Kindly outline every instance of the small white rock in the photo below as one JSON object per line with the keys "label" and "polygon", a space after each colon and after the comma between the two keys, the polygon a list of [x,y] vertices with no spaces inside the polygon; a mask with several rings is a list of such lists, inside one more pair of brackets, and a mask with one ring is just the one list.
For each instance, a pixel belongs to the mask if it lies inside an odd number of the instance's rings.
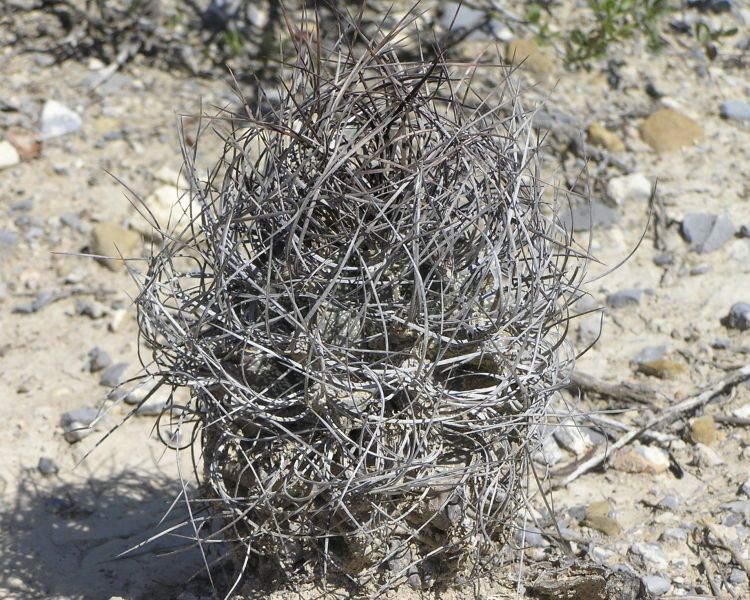
{"label": "small white rock", "polygon": [[640,452],[647,461],[661,470],[665,470],[669,468],[670,463],[668,455],[658,447],[646,446],[641,446]]}
{"label": "small white rock", "polygon": [[598,546],[593,546],[589,551],[589,556],[595,561],[601,564],[605,565],[609,564],[614,561],[617,557],[615,553],[602,547]]}
{"label": "small white rock", "polygon": [[111,332],[117,332],[120,328],[124,321],[128,315],[127,309],[118,309],[113,311],[110,321],[108,325],[108,330]]}
{"label": "small white rock", "polygon": [[659,596],[668,592],[671,586],[669,579],[659,576],[653,575],[649,575],[642,578],[643,583],[649,593],[655,596]]}
{"label": "small white rock", "polygon": [[631,545],[630,550],[635,554],[641,557],[645,563],[657,570],[664,570],[668,567],[669,563],[660,545],[643,542],[638,542]]}
{"label": "small white rock", "polygon": [[0,141],[0,169],[2,169],[14,166],[20,163],[20,157],[15,147],[7,141]]}
{"label": "small white rock", "polygon": [[701,466],[706,467],[711,467],[724,464],[724,461],[716,451],[708,446],[701,443],[697,443],[694,448],[695,458],[696,462]]}
{"label": "small white rock", "polygon": [[571,419],[565,419],[554,432],[553,435],[558,444],[563,448],[574,454],[579,458],[586,454],[591,448],[593,444],[586,432]]}
{"label": "small white rock", "polygon": [[63,104],[54,100],[48,100],[43,107],[41,118],[41,127],[42,139],[45,140],[77,132],[81,129],[82,123],[81,117],[75,112]]}
{"label": "small white rock", "polygon": [[563,457],[562,452],[552,435],[546,435],[540,447],[532,456],[532,460],[542,465],[552,466],[559,462]]}
{"label": "small white rock", "polygon": [[652,184],[642,173],[633,173],[635,174],[611,178],[607,186],[607,196],[618,205],[622,205],[628,202],[643,201],[650,199],[652,188]]}
{"label": "small white rock", "polygon": [[750,418],[750,404],[746,404],[734,410],[732,413],[735,417],[742,419],[746,419]]}

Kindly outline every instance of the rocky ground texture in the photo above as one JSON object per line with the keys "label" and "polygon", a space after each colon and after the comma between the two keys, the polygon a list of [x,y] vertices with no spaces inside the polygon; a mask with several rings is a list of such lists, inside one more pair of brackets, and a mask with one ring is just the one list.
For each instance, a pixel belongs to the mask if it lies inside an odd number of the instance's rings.
{"label": "rocky ground texture", "polygon": [[[659,21],[660,46],[653,50],[640,32],[607,48],[606,56],[571,65],[566,33],[591,16],[587,2],[566,0],[529,5],[479,2],[463,7],[452,26],[460,35],[451,55],[521,64],[516,74],[545,139],[544,178],[582,197],[560,211],[592,257],[585,283],[590,296],[577,303],[569,334],[578,351],[589,349],[578,361],[572,385],[555,405],[544,445],[534,459],[550,497],[534,496],[515,540],[525,551],[494,580],[449,591],[442,597],[750,597],[750,119],[750,6],[739,0],[679,3]],[[137,271],[160,241],[130,201],[137,195],[162,224],[178,218],[179,121],[190,143],[202,107],[237,105],[224,73],[202,59],[232,49],[231,35],[219,43],[192,33],[201,24],[180,21],[182,13],[169,2],[161,3],[157,23],[173,25],[170,40],[190,37],[194,45],[175,59],[169,44],[156,34],[152,54],[134,33],[127,52],[81,52],[57,63],[53,44],[29,45],[29,32],[54,39],[52,12],[27,14],[22,26],[6,20],[0,63],[0,283],[0,371],[3,383],[0,424],[0,595],[4,598],[200,599],[210,587],[199,550],[173,554],[186,530],[142,544],[185,517],[180,495],[188,492],[192,466],[188,453],[166,451],[163,442],[178,443],[167,417],[153,425],[167,398],[155,395],[108,438],[103,436],[130,413],[147,392],[149,382],[129,381],[142,372],[132,298],[138,289],[119,256]],[[457,4],[424,1],[422,25],[443,34],[452,21]],[[273,39],[275,7],[251,2],[253,27]],[[406,587],[392,597],[432,596]],[[209,138],[199,149],[210,165],[213,145]],[[385,15],[385,4],[370,3],[367,11]],[[254,68],[229,55],[241,74]],[[297,591],[303,598],[320,594],[313,589]],[[615,591],[634,580],[634,592]]]}

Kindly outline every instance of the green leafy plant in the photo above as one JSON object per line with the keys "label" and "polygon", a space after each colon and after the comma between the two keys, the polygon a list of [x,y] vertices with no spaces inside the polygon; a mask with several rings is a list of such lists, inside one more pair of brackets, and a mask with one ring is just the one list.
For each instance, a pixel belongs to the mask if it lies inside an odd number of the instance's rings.
{"label": "green leafy plant", "polygon": [[531,2],[526,7],[524,15],[524,20],[535,32],[535,37],[538,42],[543,44],[549,41],[555,34],[551,31],[548,20],[543,18],[544,6],[537,2]]}
{"label": "green leafy plant", "polygon": [[241,56],[245,49],[244,38],[240,32],[234,29],[227,29],[223,36],[225,45],[231,56],[236,57]]}
{"label": "green leafy plant", "polygon": [[630,37],[639,32],[646,34],[650,47],[656,47],[660,44],[659,22],[662,16],[670,10],[668,0],[589,0],[589,7],[593,14],[593,24],[587,28],[575,28],[569,33],[568,40],[567,60],[571,64],[586,64],[592,59],[605,56],[610,45]]}

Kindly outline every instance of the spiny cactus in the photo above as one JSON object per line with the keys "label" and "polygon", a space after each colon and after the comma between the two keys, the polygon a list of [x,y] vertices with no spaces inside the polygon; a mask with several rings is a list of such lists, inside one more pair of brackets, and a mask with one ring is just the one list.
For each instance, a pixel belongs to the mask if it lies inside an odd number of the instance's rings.
{"label": "spiny cactus", "polygon": [[188,153],[184,173],[191,186],[190,222],[153,257],[137,301],[141,330],[166,385],[189,386],[193,400],[175,418],[177,426],[198,422],[191,438],[207,511],[195,511],[196,535],[206,541],[221,539],[229,544],[241,576],[249,567],[290,580],[326,574],[341,576],[376,593],[405,580],[428,587],[443,578],[474,574],[491,566],[507,539],[527,492],[531,455],[537,448],[549,400],[564,381],[573,361],[565,344],[566,300],[578,285],[577,257],[554,216],[555,200],[541,184],[532,122],[506,69],[491,68],[497,87],[484,98],[476,90],[477,65],[450,63],[437,49],[434,61],[401,62],[395,40],[401,29],[371,41],[354,25],[327,48],[314,34],[296,35],[297,50],[280,103],[261,102],[256,111],[222,116],[231,125],[217,166],[202,180]]}

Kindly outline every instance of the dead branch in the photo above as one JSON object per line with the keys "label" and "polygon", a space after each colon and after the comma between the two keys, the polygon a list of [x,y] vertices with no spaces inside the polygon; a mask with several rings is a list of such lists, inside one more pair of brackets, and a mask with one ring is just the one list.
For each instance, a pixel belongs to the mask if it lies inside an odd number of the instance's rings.
{"label": "dead branch", "polygon": [[666,425],[710,402],[713,398],[750,378],[750,363],[726,377],[716,382],[702,392],[688,397],[676,405],[666,409],[658,416],[652,418],[642,427],[634,430],[624,435],[614,443],[597,451],[595,455],[578,466],[572,473],[561,479],[552,482],[552,488],[564,487],[585,473],[605,462],[614,452],[642,436],[644,432]]}

